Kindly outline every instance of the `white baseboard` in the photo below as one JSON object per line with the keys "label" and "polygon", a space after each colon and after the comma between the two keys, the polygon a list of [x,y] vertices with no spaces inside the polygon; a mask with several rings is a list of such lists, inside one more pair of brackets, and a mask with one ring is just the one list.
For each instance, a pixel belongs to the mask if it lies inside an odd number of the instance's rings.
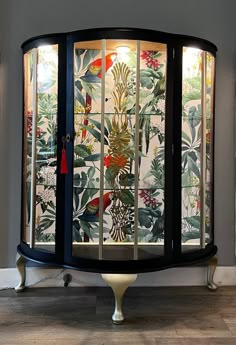
{"label": "white baseboard", "polygon": [[[102,279],[100,274],[94,273],[81,272],[76,270],[29,267],[26,274],[26,286],[31,287],[60,287],[64,286],[63,275],[69,272],[72,276],[72,281],[69,285],[74,287],[91,286],[100,287],[106,285]],[[174,268],[156,272],[139,274],[137,280],[133,286],[201,286],[206,284],[206,267],[182,267],[180,268]],[[217,267],[214,279],[215,283],[220,286],[229,286],[236,285],[236,266],[231,266],[227,267]],[[19,274],[16,268],[7,268],[5,269],[0,269],[0,289],[13,288],[19,283]]]}

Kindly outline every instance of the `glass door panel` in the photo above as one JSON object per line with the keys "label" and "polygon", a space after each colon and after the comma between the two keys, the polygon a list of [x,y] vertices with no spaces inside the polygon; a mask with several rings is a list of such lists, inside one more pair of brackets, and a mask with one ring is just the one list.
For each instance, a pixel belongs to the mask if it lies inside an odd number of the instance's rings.
{"label": "glass door panel", "polygon": [[213,170],[214,152],[213,139],[214,123],[214,85],[215,63],[215,57],[210,53],[206,53],[206,88],[205,92],[206,94],[206,132],[205,136],[206,138],[205,142],[206,162],[206,172],[205,177],[206,189],[205,194],[206,216],[205,222],[206,224],[205,229],[205,233],[206,243],[209,243],[213,241],[213,197],[214,193],[213,186]]}
{"label": "glass door panel", "polygon": [[49,45],[40,47],[25,54],[25,67],[25,146],[27,153],[24,165],[25,177],[25,186],[24,190],[25,200],[25,221],[26,225],[25,240],[32,247],[36,247],[48,251],[55,251],[55,245],[56,200],[56,171],[57,157],[56,153],[57,149],[56,139],[57,127],[57,101],[58,79],[58,45]]}
{"label": "glass door panel", "polygon": [[34,73],[36,66],[36,58],[37,50],[33,49],[24,54],[24,147],[23,188],[23,196],[24,200],[23,205],[23,215],[22,219],[23,223],[23,234],[22,239],[32,247],[33,247],[33,238],[32,234],[33,230],[33,221],[32,212],[35,211],[31,207],[31,199],[33,190],[32,179],[33,174],[32,159],[32,121],[35,115],[33,117],[33,111],[35,111],[35,95],[34,97],[36,78],[36,73]]}
{"label": "glass door panel", "polygon": [[214,71],[213,67],[214,59],[210,54],[198,49],[185,47],[183,50],[183,74],[182,105],[183,109],[182,116],[182,251],[190,251],[199,248],[204,248],[210,240],[210,195],[211,184],[212,154],[212,126],[213,104],[213,82],[212,78]]}
{"label": "glass door panel", "polygon": [[166,62],[166,45],[157,43],[133,41],[129,40],[106,40],[74,43],[74,126],[75,130],[74,155],[73,244],[73,255],[104,259],[111,259],[122,260],[144,258],[158,254],[162,255],[164,250],[164,160],[165,132]]}

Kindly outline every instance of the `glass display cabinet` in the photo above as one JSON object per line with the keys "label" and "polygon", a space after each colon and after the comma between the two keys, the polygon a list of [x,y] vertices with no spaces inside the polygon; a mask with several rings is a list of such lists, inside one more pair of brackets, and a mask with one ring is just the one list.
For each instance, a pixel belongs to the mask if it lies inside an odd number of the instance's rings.
{"label": "glass display cabinet", "polygon": [[83,30],[71,33],[51,34],[30,39],[22,45],[24,72],[22,213],[21,243],[18,247],[17,265],[22,276],[17,292],[25,287],[25,260],[94,272],[102,273],[104,278],[113,288],[117,302],[113,320],[116,324],[123,320],[121,302],[123,293],[139,272],[147,272],[208,261],[208,287],[214,290],[213,276],[216,263],[213,229],[213,144],[214,84],[216,47],[212,43],[198,38],[140,29],[107,28]]}

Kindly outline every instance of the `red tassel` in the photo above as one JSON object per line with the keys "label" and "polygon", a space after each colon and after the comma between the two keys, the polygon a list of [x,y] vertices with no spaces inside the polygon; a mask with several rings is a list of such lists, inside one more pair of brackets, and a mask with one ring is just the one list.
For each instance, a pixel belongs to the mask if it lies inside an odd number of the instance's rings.
{"label": "red tassel", "polygon": [[68,174],[68,168],[67,164],[66,151],[64,147],[63,146],[61,158],[60,173],[63,174]]}

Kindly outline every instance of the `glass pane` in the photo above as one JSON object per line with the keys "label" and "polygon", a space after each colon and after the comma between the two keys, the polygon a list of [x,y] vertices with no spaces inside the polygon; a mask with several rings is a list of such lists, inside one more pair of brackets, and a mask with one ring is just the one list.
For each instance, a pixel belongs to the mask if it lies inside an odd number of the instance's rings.
{"label": "glass pane", "polygon": [[[100,186],[101,152],[101,87],[102,77],[101,73],[102,63],[102,48],[101,41],[89,41],[89,42],[74,43],[74,127],[75,131],[74,152],[74,167],[73,190],[73,255],[94,258],[98,258],[99,222],[99,201],[100,195],[99,190]],[[108,191],[103,192],[108,194]]]}
{"label": "glass pane", "polygon": [[55,251],[55,233],[56,211],[56,178],[57,148],[56,138],[57,130],[57,107],[58,85],[58,45],[43,46],[38,48],[37,65],[37,104],[36,131],[35,135],[36,147],[35,163],[36,179],[35,201],[36,205],[35,224],[35,246],[48,251]]}
{"label": "glass pane", "polygon": [[182,250],[190,250],[196,246],[204,248],[207,243],[211,240],[211,232],[210,225],[211,217],[210,212],[211,206],[212,156],[213,151],[212,146],[213,100],[213,87],[214,59],[212,55],[198,49],[192,48],[183,48],[183,79],[182,102],[183,107],[182,120],[182,185],[183,189],[182,198]]}
{"label": "glass pane", "polygon": [[140,88],[139,92],[140,98],[139,129],[140,127],[139,142],[139,185],[138,212],[138,228],[139,258],[150,258],[155,255],[164,255],[164,231],[165,227],[164,218],[165,205],[164,194],[164,174],[165,164],[164,160],[165,152],[165,114],[166,92],[166,74],[167,52],[166,45],[158,43],[146,42],[141,42],[140,47]]}
{"label": "glass pane", "polygon": [[182,251],[189,251],[194,249],[199,248],[201,239],[200,226],[201,222],[200,215],[200,185],[190,187],[182,188]]}
{"label": "glass pane", "polygon": [[194,48],[183,48],[183,78],[182,101],[183,110],[182,117],[182,187],[184,187],[182,193],[182,250],[184,251],[199,247],[201,242],[201,215],[200,200],[202,165],[202,154],[201,150],[202,134],[202,101],[202,51]]}
{"label": "glass pane", "polygon": [[107,101],[105,105],[106,117],[106,126],[108,133],[108,145],[105,146],[104,155],[105,173],[104,186],[109,186],[112,197],[111,207],[109,209],[109,215],[104,214],[104,227],[103,231],[104,243],[103,255],[104,259],[113,259],[114,253],[117,260],[121,260],[125,259],[132,260],[134,256],[134,250],[133,246],[134,240],[134,200],[135,196],[134,185],[134,168],[135,150],[135,136],[134,132],[135,120],[135,92],[137,64],[136,45],[136,41],[116,40],[108,40],[106,50],[106,58],[115,54],[115,59],[106,76],[105,95]]}
{"label": "glass pane", "polygon": [[23,193],[24,197],[23,212],[23,222],[24,226],[22,239],[30,245],[30,223],[32,222],[31,207],[31,194],[32,186],[31,182],[32,178],[32,123],[34,106],[33,89],[34,91],[35,76],[32,71],[36,68],[36,50],[31,50],[24,55],[24,159],[23,182]]}
{"label": "glass pane", "polygon": [[205,196],[206,204],[206,238],[208,238],[208,242],[210,242],[214,239],[212,238],[213,232],[213,224],[211,224],[212,220],[212,212],[213,212],[211,203],[212,203],[213,188],[212,183],[213,185],[213,151],[214,153],[213,140],[214,108],[214,83],[215,63],[215,59],[213,55],[207,52],[206,59],[206,114],[207,118],[206,125],[206,177],[205,181],[206,185],[206,192]]}

